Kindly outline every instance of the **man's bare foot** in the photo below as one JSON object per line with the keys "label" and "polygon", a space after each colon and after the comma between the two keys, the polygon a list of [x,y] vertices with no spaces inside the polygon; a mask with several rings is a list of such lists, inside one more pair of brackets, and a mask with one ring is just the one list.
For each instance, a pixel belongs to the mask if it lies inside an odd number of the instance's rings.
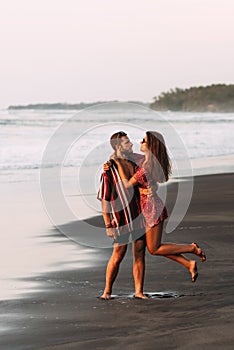
{"label": "man's bare foot", "polygon": [[101,300],[107,300],[111,299],[111,293],[107,292],[104,292],[100,297]]}
{"label": "man's bare foot", "polygon": [[134,296],[134,298],[139,299],[148,299],[148,296],[144,294],[141,292],[137,293],[135,293]]}
{"label": "man's bare foot", "polygon": [[206,256],[204,252],[202,250],[197,244],[198,243],[193,242],[192,244],[194,247],[194,252],[196,255],[200,257],[202,262],[206,261]]}
{"label": "man's bare foot", "polygon": [[191,279],[193,283],[195,282],[198,276],[198,273],[196,261],[190,261],[190,264],[189,271],[191,275]]}

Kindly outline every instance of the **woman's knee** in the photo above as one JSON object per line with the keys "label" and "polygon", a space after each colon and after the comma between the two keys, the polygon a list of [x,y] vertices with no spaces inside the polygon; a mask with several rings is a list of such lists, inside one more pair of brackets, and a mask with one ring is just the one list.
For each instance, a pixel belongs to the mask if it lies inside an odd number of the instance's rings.
{"label": "woman's knee", "polygon": [[160,255],[159,249],[158,251],[159,246],[157,247],[158,246],[153,247],[155,246],[147,246],[148,250],[148,252],[152,255]]}

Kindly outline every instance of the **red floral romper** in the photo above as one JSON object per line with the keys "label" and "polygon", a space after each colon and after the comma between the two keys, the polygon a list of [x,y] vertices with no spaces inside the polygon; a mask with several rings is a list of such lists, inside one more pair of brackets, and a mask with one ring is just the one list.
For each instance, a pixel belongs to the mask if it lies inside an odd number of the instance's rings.
{"label": "red floral romper", "polygon": [[[168,216],[167,210],[165,206],[160,197],[156,194],[150,196],[148,195],[141,194],[140,196],[141,208],[143,214],[146,222],[146,227],[152,227],[165,220]],[[139,168],[133,176],[139,184],[141,188],[148,188],[153,181],[149,175],[145,172],[144,168]]]}

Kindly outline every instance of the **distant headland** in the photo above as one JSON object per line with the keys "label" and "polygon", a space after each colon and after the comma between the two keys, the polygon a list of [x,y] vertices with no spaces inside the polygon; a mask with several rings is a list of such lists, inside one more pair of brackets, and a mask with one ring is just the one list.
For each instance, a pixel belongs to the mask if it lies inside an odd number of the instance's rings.
{"label": "distant headland", "polygon": [[[78,103],[74,104],[66,103],[42,103],[23,105],[12,105],[8,107],[8,110],[79,110],[97,105],[108,103],[119,102],[121,102],[117,100],[112,100],[114,101],[100,101],[87,103],[83,102]],[[151,104],[138,101],[125,101],[125,103],[133,103],[148,106]]]}
{"label": "distant headland", "polygon": [[164,92],[158,96],[154,98],[154,102],[149,105],[153,110],[163,111],[167,110],[172,111],[197,112],[234,112],[234,84],[227,85],[225,84],[216,84],[208,86],[193,87],[186,89],[175,88],[167,92]]}
{"label": "distant headland", "polygon": [[[154,110],[161,111],[171,111],[194,112],[234,112],[234,84],[227,85],[225,84],[215,84],[207,86],[191,87],[186,89],[176,88],[162,93],[158,96],[154,97],[152,103],[147,103],[139,101],[124,101],[126,103],[134,103],[149,107]],[[67,103],[40,103],[24,105],[12,105],[8,107],[8,110],[78,110],[106,103],[123,102],[123,101],[113,100],[111,101],[99,101],[87,103],[83,102],[73,104]]]}

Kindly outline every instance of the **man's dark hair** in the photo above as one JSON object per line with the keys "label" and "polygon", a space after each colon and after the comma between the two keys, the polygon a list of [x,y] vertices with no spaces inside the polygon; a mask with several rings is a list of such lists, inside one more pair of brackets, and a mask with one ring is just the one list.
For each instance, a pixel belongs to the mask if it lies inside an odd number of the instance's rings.
{"label": "man's dark hair", "polygon": [[113,149],[116,150],[116,147],[121,144],[121,139],[123,136],[127,136],[127,134],[125,132],[121,131],[118,132],[112,135],[110,139],[110,143]]}

